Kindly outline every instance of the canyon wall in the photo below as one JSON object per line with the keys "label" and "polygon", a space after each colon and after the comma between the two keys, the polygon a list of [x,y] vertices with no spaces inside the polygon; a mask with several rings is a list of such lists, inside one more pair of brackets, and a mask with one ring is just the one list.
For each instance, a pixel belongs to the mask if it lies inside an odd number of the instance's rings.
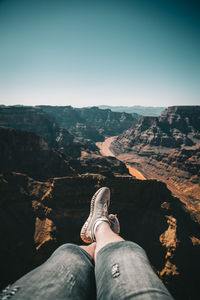
{"label": "canyon wall", "polygon": [[133,115],[127,113],[121,112],[114,112],[109,109],[102,110],[97,107],[85,108],[74,108],[70,106],[63,106],[58,107],[52,106],[40,106],[42,110],[55,117],[57,121],[61,127],[67,129],[71,133],[78,136],[91,139],[96,142],[99,141],[103,141],[105,136],[118,135],[131,126],[137,123],[139,117],[137,114]]}
{"label": "canyon wall", "polygon": [[166,183],[169,189],[186,204],[191,213],[196,216],[198,221],[200,220],[200,196],[200,142],[200,106],[183,106],[179,107],[175,106],[169,108],[162,113],[160,117],[144,117],[140,119],[139,123],[127,130],[116,138],[111,145],[111,150],[115,153],[118,158],[134,167],[143,173],[146,178],[150,178],[160,180]]}

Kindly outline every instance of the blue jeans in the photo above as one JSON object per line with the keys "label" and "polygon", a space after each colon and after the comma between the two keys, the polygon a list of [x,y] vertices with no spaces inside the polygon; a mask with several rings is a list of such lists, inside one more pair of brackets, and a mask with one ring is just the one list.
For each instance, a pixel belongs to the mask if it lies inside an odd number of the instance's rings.
{"label": "blue jeans", "polygon": [[65,244],[58,248],[45,263],[24,276],[6,289],[2,294],[1,299],[9,299],[11,296],[13,300],[18,299],[23,300],[28,299],[41,300],[50,299],[56,300],[63,299],[73,299],[77,300],[92,299],[104,300],[109,299],[115,299],[119,300],[126,299],[138,299],[136,300],[159,299],[165,300],[173,299],[163,284],[151,268],[147,257],[143,249],[135,243],[127,241],[123,241],[108,244],[98,252],[95,265],[93,260],[89,254],[81,248],[73,244]]}

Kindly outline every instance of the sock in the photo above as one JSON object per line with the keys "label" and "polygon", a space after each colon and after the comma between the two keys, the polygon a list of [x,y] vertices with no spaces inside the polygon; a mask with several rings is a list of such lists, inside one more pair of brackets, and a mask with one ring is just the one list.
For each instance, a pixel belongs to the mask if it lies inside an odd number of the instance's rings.
{"label": "sock", "polygon": [[103,220],[99,219],[101,220],[97,220],[94,226],[94,231],[93,229],[95,240],[96,238],[96,236],[95,235],[97,227],[103,222],[105,222],[109,224],[110,225],[109,221],[107,219]]}

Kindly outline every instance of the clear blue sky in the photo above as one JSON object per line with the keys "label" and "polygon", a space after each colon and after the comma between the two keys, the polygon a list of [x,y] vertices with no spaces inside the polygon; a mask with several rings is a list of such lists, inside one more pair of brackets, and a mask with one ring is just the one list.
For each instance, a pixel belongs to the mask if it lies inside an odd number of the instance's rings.
{"label": "clear blue sky", "polygon": [[41,104],[83,106],[106,104],[111,105],[137,105],[154,106],[185,105],[200,104],[200,8],[199,1],[153,0],[135,0],[130,1],[122,0],[95,0],[91,1],[61,0],[0,0],[0,103],[9,105],[14,104],[36,105]]}

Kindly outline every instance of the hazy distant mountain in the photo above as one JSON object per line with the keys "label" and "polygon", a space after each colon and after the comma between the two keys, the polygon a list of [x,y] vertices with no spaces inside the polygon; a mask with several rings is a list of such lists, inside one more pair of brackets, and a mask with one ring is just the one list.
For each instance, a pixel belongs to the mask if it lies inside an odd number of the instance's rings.
{"label": "hazy distant mountain", "polygon": [[101,106],[97,106],[101,109],[110,109],[115,112],[121,112],[132,113],[130,114],[136,113],[143,116],[158,116],[167,108],[165,107],[154,107],[136,106],[115,106],[99,105]]}

